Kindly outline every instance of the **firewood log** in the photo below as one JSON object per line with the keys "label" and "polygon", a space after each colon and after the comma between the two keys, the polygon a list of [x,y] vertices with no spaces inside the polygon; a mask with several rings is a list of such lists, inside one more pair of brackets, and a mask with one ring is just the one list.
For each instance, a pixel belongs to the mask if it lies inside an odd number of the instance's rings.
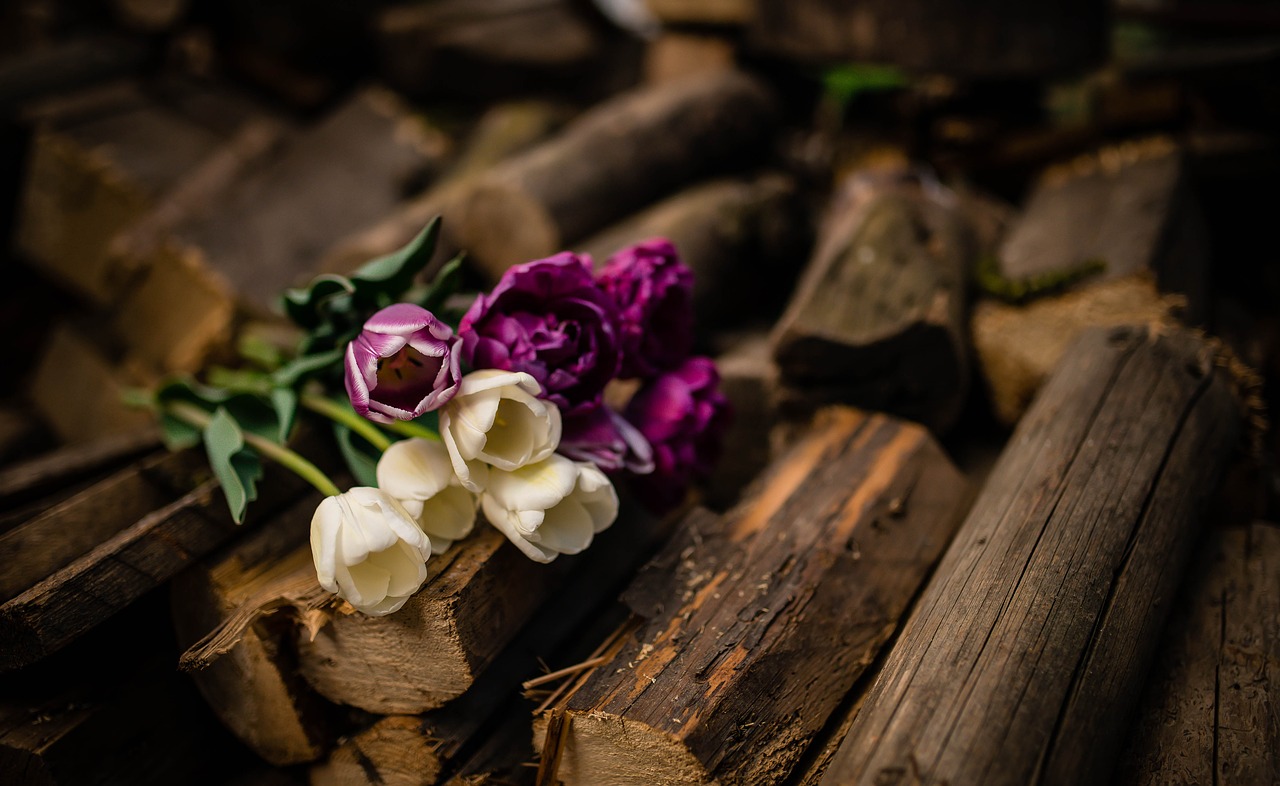
{"label": "firewood log", "polygon": [[508,266],[554,253],[638,209],[685,183],[734,168],[762,149],[774,124],[770,96],[760,84],[739,72],[727,72],[625,93],[601,104],[577,119],[555,137],[492,168],[481,176],[454,183],[414,204],[410,220],[398,219],[380,228],[365,254],[344,254],[358,258],[375,249],[392,250],[412,238],[431,215],[443,214],[441,258],[462,249],[486,278],[496,281]]}
{"label": "firewood log", "polygon": [[1103,59],[1107,50],[1107,7],[1103,2],[1076,3],[1059,0],[1029,6],[1008,0],[985,0],[960,7],[924,0],[874,0],[853,5],[835,0],[799,0],[787,3],[757,3],[746,32],[747,42],[759,52],[810,62],[888,62],[913,70],[967,77],[1002,78],[1036,76],[1088,69]]}
{"label": "firewood log", "polygon": [[1237,441],[1242,411],[1209,342],[1183,330],[1090,329],[1073,345],[1020,424],[896,642],[823,779],[823,784],[921,783],[978,784],[1070,784],[1107,782],[1186,564],[1199,534],[1200,516]]}
{"label": "firewood log", "polygon": [[[124,477],[136,474],[141,486],[112,476],[34,521],[47,536],[48,547],[62,561],[71,548],[62,541],[74,541],[78,550],[86,540],[75,528],[93,526],[95,535],[102,538],[96,545],[0,604],[0,671],[19,668],[44,658],[90,630],[240,532],[201,455],[174,454],[123,472]],[[302,494],[303,482],[291,474],[269,466],[258,497],[248,515],[249,524],[269,517]],[[136,489],[137,498],[120,494],[122,482]],[[102,522],[83,523],[98,517]]]}
{"label": "firewood log", "polygon": [[836,408],[824,412],[809,435],[772,466],[737,507],[721,518],[700,510],[685,519],[676,538],[641,572],[624,597],[641,622],[615,654],[540,718],[539,733],[546,739],[559,726],[562,742],[541,745],[548,784],[555,777],[569,784],[780,783],[892,633],[964,511],[967,484],[922,428],[883,416]]}
{"label": "firewood log", "polygon": [[721,378],[721,390],[730,401],[734,415],[724,438],[724,445],[720,459],[706,483],[706,504],[716,510],[724,510],[736,503],[745,488],[768,465],[771,454],[771,433],[777,420],[773,405],[777,372],[772,359],[771,346],[766,332],[759,331],[746,334],[732,349],[716,357],[716,366]]}
{"label": "firewood log", "polygon": [[93,478],[159,447],[158,429],[147,427],[79,445],[66,446],[0,469],[0,510],[6,510],[46,495],[88,478]]}
{"label": "firewood log", "polygon": [[1269,783],[1280,777],[1280,656],[1280,529],[1272,522],[1257,521],[1247,525],[1227,527],[1209,533],[1162,644],[1160,656],[1137,715],[1136,728],[1117,767],[1115,784],[1214,783]]}
{"label": "firewood log", "polygon": [[428,582],[400,611],[384,617],[338,616],[311,640],[304,633],[299,636],[300,671],[319,693],[333,701],[377,713],[407,715],[425,712],[452,702],[436,715],[425,715],[434,739],[442,740],[435,755],[450,758],[489,714],[506,689],[525,677],[533,654],[545,654],[599,608],[602,600],[615,597],[627,575],[648,556],[670,527],[645,515],[633,500],[610,529],[603,532],[582,555],[560,557],[548,566],[532,562],[507,543],[498,531],[479,521],[477,532],[428,564]]}
{"label": "firewood log", "polygon": [[774,334],[774,354],[779,367],[784,406],[791,411],[811,411],[822,404],[841,403],[888,411],[922,422],[939,433],[953,424],[967,393],[969,370],[965,337],[965,277],[972,258],[973,238],[955,201],[923,184],[911,185],[894,172],[857,173],[844,182],[828,213],[812,258]]}
{"label": "firewood log", "polygon": [[[331,708],[310,690],[297,673],[292,620],[266,615],[251,625],[232,649],[205,668],[193,672],[193,679],[213,712],[235,736],[266,761],[277,766],[313,761],[325,752],[332,732]],[[288,584],[314,578],[314,566],[307,542],[311,518],[319,501],[316,495],[307,495],[298,503],[266,522],[255,532],[188,568],[174,580],[171,593],[174,626],[180,646],[190,646],[246,605]]]}
{"label": "firewood log", "polygon": [[[580,250],[591,255],[598,267],[623,246],[658,237],[670,238],[695,274],[694,307],[699,331],[714,331],[779,312],[798,268],[793,261],[805,253],[812,235],[793,181],[781,175],[770,174],[751,179],[717,179],[686,189],[575,245]],[[759,285],[764,278],[772,282],[767,288]]]}

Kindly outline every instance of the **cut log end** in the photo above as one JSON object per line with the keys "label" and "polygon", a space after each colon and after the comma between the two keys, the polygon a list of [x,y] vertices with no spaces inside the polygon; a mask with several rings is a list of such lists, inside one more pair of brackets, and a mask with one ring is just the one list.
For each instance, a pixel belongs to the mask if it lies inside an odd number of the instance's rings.
{"label": "cut log end", "polygon": [[[717,781],[681,740],[664,730],[609,714],[566,712],[566,740],[555,771],[555,780],[567,783],[607,783],[619,786],[648,786],[659,783],[675,786],[709,786]],[[547,725],[545,718],[537,722],[535,746],[541,748]]]}

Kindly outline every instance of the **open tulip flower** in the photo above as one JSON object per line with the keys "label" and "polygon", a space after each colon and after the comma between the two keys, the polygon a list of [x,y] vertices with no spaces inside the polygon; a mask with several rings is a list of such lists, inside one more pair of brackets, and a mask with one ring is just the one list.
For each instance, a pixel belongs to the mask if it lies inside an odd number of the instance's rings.
{"label": "open tulip flower", "polygon": [[419,438],[413,438],[394,443],[386,449],[377,464],[376,473],[379,488],[397,500],[429,536],[433,554],[443,553],[457,540],[466,536],[472,531],[476,517],[477,500],[474,494],[463,488],[454,471],[445,447],[441,443]]}
{"label": "open tulip flower", "polygon": [[357,486],[337,496],[326,497],[315,511],[311,527],[311,546],[318,579],[323,588],[337,594],[363,613],[379,616],[397,611],[423,584],[427,575],[425,564],[431,553],[431,541],[404,508],[384,490]]}
{"label": "open tulip flower", "polygon": [[542,563],[550,562],[561,554],[576,554],[587,548],[596,534],[611,525],[616,518],[619,504],[615,489],[605,475],[590,462],[575,462],[556,454],[541,462],[524,466],[511,472],[493,471],[481,503],[486,518],[529,558]]}
{"label": "open tulip flower", "polygon": [[366,321],[359,336],[348,344],[345,359],[345,386],[353,407],[361,415],[376,422],[390,423],[396,420],[412,420],[445,404],[457,391],[460,374],[458,347],[460,340],[449,327],[424,308],[410,303],[400,303],[381,309]]}
{"label": "open tulip flower", "polygon": [[560,440],[562,425],[560,413],[555,405],[539,398],[540,386],[528,373],[487,369],[470,373],[461,380],[457,396],[440,412],[440,431],[455,471],[463,487],[476,492],[483,490],[488,467],[504,471],[512,471],[547,458],[557,449]]}

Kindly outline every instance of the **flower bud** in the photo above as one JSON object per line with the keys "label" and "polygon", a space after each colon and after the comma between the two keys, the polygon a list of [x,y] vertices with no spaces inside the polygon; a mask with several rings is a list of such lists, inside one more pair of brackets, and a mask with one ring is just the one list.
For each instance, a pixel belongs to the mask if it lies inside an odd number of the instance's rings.
{"label": "flower bud", "polygon": [[431,541],[398,502],[382,490],[357,486],[342,494],[325,498],[314,513],[311,528],[311,546],[319,583],[364,613],[379,616],[395,612],[422,586],[427,576],[425,564],[431,553]]}
{"label": "flower bud", "polygon": [[466,536],[472,531],[476,517],[477,500],[474,494],[463,488],[454,471],[446,449],[441,443],[418,438],[413,438],[394,443],[386,449],[376,465],[378,487],[397,500],[429,536],[433,554],[443,553],[457,540]]}
{"label": "flower bud", "polygon": [[376,422],[390,423],[396,420],[411,420],[444,405],[456,392],[460,375],[460,362],[457,350],[460,341],[451,328],[425,309],[411,303],[401,303],[381,309],[367,320],[360,335],[348,344],[345,359],[345,386],[353,407],[361,415]]}
{"label": "flower bud", "polygon": [[561,434],[561,416],[556,406],[538,397],[539,385],[530,374],[487,369],[473,372],[462,379],[457,395],[440,413],[440,432],[459,481],[467,490],[480,491],[485,487],[486,464],[507,472],[547,458],[557,449]]}
{"label": "flower bud", "polygon": [[590,462],[577,463],[554,453],[545,460],[508,472],[496,470],[490,473],[488,486],[481,498],[481,505],[487,519],[529,558],[542,563],[550,562],[562,553],[575,555],[589,546],[595,534],[609,527],[616,518],[619,504],[615,490],[607,477]]}

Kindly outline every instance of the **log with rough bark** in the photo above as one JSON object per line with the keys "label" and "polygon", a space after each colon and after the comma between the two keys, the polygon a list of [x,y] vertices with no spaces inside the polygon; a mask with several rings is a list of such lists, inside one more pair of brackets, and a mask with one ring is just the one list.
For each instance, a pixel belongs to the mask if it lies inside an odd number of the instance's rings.
{"label": "log with rough bark", "polygon": [[[456,183],[414,207],[414,219],[442,213],[441,254],[463,249],[485,277],[495,281],[510,265],[554,253],[689,182],[736,168],[764,149],[775,121],[770,95],[760,83],[739,72],[733,71],[627,92],[601,104],[577,119],[555,137],[498,165],[482,175]],[[424,222],[399,220],[377,234],[379,254],[404,244],[420,229]]]}
{"label": "log with rough bark", "polygon": [[357,614],[337,617],[311,640],[299,636],[300,669],[318,693],[332,700],[372,712],[405,715],[425,712],[457,699],[437,715],[427,715],[441,758],[452,756],[487,716],[505,689],[523,677],[535,653],[544,655],[598,608],[602,599],[614,598],[628,575],[651,553],[670,526],[642,513],[637,502],[582,555],[559,558],[548,566],[532,562],[507,543],[498,531],[480,521],[477,533],[427,563],[429,576],[423,588],[397,613],[380,618]]}
{"label": "log with rough bark", "polygon": [[[694,307],[699,331],[716,330],[780,311],[797,267],[793,261],[807,251],[812,234],[794,183],[783,175],[770,174],[750,179],[718,179],[689,188],[575,245],[577,249],[592,256],[598,267],[622,247],[656,237],[671,239],[694,274]],[[762,280],[771,281],[768,287],[759,286]]]}
{"label": "log with rough bark", "polygon": [[[332,708],[315,695],[297,673],[292,621],[279,613],[261,617],[246,628],[235,647],[204,668],[193,673],[193,679],[213,712],[234,735],[266,761],[277,766],[313,761],[325,752],[333,732]],[[294,586],[315,582],[315,571],[307,539],[318,497],[309,495],[266,523],[255,532],[185,570],[174,580],[171,593],[174,625],[180,646],[191,645],[249,604],[259,605],[265,596],[273,600]]]}
{"label": "log with rough bark", "polygon": [[1209,342],[1186,331],[1150,331],[1137,327],[1088,331],[1074,344],[1019,426],[890,653],[822,782],[826,784],[940,783],[966,785],[1103,783],[1109,778],[1188,559],[1200,533],[1201,515],[1238,440],[1241,408]]}
{"label": "log with rough bark", "polygon": [[1107,55],[1107,5],[1099,0],[1082,3],[1065,0],[1028,4],[1010,0],[982,0],[958,6],[931,0],[868,0],[854,4],[836,0],[800,0],[784,3],[757,2],[746,32],[749,45],[764,53],[810,62],[887,62],[913,70],[967,77],[998,78],[1037,76],[1084,70],[1100,62]]}
{"label": "log with rough bark", "polygon": [[967,500],[967,484],[921,427],[884,416],[840,408],[824,411],[810,434],[770,468],[738,506],[721,518],[700,509],[686,518],[677,537],[641,572],[624,597],[641,622],[612,656],[541,717],[543,782],[635,784],[778,783],[797,765],[805,749],[891,634],[946,544]]}
{"label": "log with rough bark", "polygon": [[[40,554],[55,553],[57,568],[0,605],[0,670],[12,670],[36,662],[78,638],[240,532],[202,456],[186,453],[165,456],[111,476],[25,525],[10,531],[5,538],[30,533],[43,539]],[[302,493],[302,482],[291,474],[269,467],[247,522],[268,518]]]}
{"label": "log with rough bark", "polygon": [[939,433],[953,424],[967,393],[969,369],[965,337],[965,280],[974,249],[971,233],[953,199],[929,184],[908,182],[904,175],[892,171],[857,173],[844,182],[827,216],[812,257],[783,316],[774,330],[774,354],[779,368],[784,408],[802,413],[828,403],[845,403],[894,413],[922,422]]}
{"label": "log with rough bark", "polygon": [[1116,784],[1216,783],[1274,783],[1280,780],[1280,527],[1269,521],[1212,530],[1176,609],[1145,696],[1138,711],[1136,728],[1117,767]]}

